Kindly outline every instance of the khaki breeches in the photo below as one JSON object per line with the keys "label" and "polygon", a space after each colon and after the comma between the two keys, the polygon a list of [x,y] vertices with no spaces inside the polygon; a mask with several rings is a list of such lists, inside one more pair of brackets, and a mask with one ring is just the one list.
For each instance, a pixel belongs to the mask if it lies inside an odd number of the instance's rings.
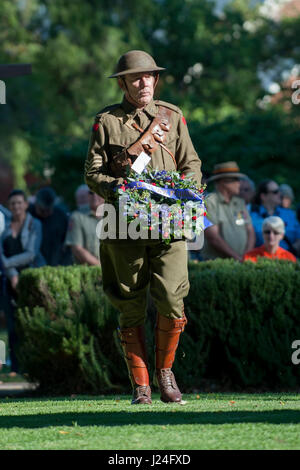
{"label": "khaki breeches", "polygon": [[100,247],[100,257],[103,279],[103,288],[110,301],[120,312],[119,324],[122,329],[141,325],[145,322],[147,305],[147,292],[149,287],[151,296],[159,313],[165,317],[173,319],[182,317],[184,309],[183,298],[187,296],[189,290],[188,271],[188,259],[185,241],[180,240],[167,245],[158,241],[149,241],[142,245],[131,243],[109,243],[101,242]]}

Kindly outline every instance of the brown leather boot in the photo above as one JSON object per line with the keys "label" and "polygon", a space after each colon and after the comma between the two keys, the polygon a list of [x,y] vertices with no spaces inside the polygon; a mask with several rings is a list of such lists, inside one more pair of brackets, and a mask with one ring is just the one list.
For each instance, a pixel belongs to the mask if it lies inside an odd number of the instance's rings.
{"label": "brown leather boot", "polygon": [[151,404],[151,390],[149,384],[149,376],[146,361],[147,363],[145,340],[144,326],[138,326],[140,327],[128,328],[120,330],[119,333],[126,363],[128,368],[129,374],[133,389],[132,404]]}
{"label": "brown leather boot", "polygon": [[182,318],[178,319],[171,319],[164,317],[158,313],[155,333],[156,341],[156,377],[161,394],[161,400],[164,402],[180,402],[182,398],[182,395],[178,387],[173,373],[171,370],[175,357],[176,350],[178,345],[180,335],[184,330],[187,320],[184,314]]}

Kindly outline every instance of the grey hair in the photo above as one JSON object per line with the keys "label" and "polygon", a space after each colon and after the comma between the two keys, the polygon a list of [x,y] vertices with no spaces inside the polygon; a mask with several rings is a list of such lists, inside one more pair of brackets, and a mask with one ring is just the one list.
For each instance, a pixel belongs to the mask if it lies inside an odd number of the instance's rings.
{"label": "grey hair", "polygon": [[262,229],[263,231],[268,227],[280,233],[284,234],[285,232],[285,226],[284,222],[280,217],[276,216],[270,216],[263,220]]}
{"label": "grey hair", "polygon": [[279,191],[282,196],[290,198],[293,202],[294,198],[294,193],[292,187],[287,184],[281,184],[279,187]]}
{"label": "grey hair", "polygon": [[81,192],[83,191],[88,192],[89,190],[89,189],[88,185],[84,184],[81,185],[76,189],[75,194],[76,195]]}

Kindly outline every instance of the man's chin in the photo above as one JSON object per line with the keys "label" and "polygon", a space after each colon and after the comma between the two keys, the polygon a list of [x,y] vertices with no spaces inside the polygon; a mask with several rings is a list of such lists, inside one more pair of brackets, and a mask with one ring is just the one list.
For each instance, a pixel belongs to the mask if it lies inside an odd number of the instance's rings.
{"label": "man's chin", "polygon": [[150,102],[152,100],[153,96],[149,95],[144,95],[146,96],[136,98],[130,97],[132,96],[127,96],[127,100],[135,106],[141,108],[147,106]]}
{"label": "man's chin", "polygon": [[149,96],[141,98],[138,101],[141,106],[145,106],[149,104],[152,98]]}

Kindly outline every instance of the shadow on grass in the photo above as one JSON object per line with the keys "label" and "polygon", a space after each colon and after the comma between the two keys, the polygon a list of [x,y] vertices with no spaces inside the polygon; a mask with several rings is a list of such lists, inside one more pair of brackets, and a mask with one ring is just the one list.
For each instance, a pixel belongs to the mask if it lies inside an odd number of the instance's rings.
{"label": "shadow on grass", "polygon": [[289,424],[296,424],[300,423],[300,411],[294,410],[250,411],[245,411],[191,412],[180,411],[172,412],[175,408],[169,409],[170,412],[160,411],[150,408],[147,412],[143,411],[134,412],[118,411],[80,412],[52,413],[30,415],[14,416],[9,415],[0,417],[0,428],[8,429],[16,427],[25,428],[41,428],[53,426],[74,426],[75,421],[78,426],[105,426],[110,427],[115,426],[138,425],[183,425],[192,424],[205,425],[210,424],[215,425],[245,423]]}
{"label": "shadow on grass", "polygon": [[[38,391],[25,391],[13,394],[8,389],[6,391],[0,394],[0,403],[23,403],[28,400],[29,403],[36,402],[51,401],[55,402],[79,400],[82,401],[111,401],[115,402],[116,399],[127,402],[129,404],[131,400],[131,395],[118,393],[107,395],[102,394],[96,395],[81,395],[79,394],[59,396],[47,395],[40,395]],[[253,393],[241,392],[204,393],[202,391],[198,393],[188,394],[183,394],[183,399],[188,401],[188,403],[195,401],[195,396],[199,397],[199,402],[204,401],[212,401],[233,399],[239,401],[276,401],[295,401],[300,403],[300,395],[296,392],[266,392],[262,393],[258,392]],[[151,398],[159,400],[159,394],[154,392]]]}

